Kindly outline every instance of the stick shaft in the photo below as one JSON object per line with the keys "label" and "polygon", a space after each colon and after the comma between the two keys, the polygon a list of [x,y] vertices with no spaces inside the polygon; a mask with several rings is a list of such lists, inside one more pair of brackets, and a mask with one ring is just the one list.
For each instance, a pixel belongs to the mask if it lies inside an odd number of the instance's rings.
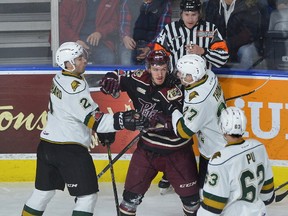
{"label": "stick shaft", "polygon": [[[135,138],[120,151],[117,156],[114,157],[112,161],[112,165],[117,161],[118,161],[119,158],[124,154],[138,141],[141,136],[142,136],[143,132],[140,132]],[[98,179],[109,169],[111,165],[110,166],[110,162],[97,176]]]}
{"label": "stick shaft", "polygon": [[281,189],[285,186],[288,185],[288,181],[280,185],[276,188],[273,190],[276,191]]}
{"label": "stick shaft", "polygon": [[108,156],[110,167],[111,177],[113,190],[115,202],[116,208],[117,216],[120,216],[119,205],[117,189],[116,184],[114,172],[112,161],[112,157],[111,153],[110,144],[107,144],[107,148]]}

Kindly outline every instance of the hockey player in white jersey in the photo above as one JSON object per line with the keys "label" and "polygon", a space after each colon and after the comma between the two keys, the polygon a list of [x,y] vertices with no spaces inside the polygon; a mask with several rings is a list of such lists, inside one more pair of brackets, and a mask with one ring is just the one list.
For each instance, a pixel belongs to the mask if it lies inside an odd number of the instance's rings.
{"label": "hockey player in white jersey", "polygon": [[[98,106],[93,100],[90,94],[89,87],[83,75],[87,64],[87,60],[85,56],[85,52],[81,45],[73,42],[66,42],[59,47],[56,53],[56,62],[62,69],[61,73],[56,74],[53,79],[50,94],[47,124],[40,136],[40,142],[37,149],[37,167],[35,184],[35,188],[31,196],[25,204],[22,212],[22,216],[39,216],[43,214],[48,203],[54,195],[56,190],[64,190],[65,184],[71,196],[75,196],[77,201],[72,213],[73,216],[92,216],[97,199],[98,183],[95,169],[93,161],[88,149],[91,142],[91,134],[92,130],[98,133],[99,137],[110,138],[112,143],[114,139],[115,131],[123,129],[134,130],[141,129],[146,126],[146,121],[137,113],[133,110],[124,112],[118,112],[114,114],[105,114],[100,111]],[[107,137],[107,132],[111,132]]]}
{"label": "hockey player in white jersey", "polygon": [[220,126],[223,132],[224,136],[228,143],[225,148],[215,153],[209,162],[207,174],[203,190],[204,199],[196,216],[212,216],[216,215],[231,216],[235,215],[240,216],[267,216],[265,205],[270,204],[274,199],[274,191],[273,174],[267,153],[264,145],[258,141],[253,139],[244,140],[242,136],[246,128],[246,118],[244,112],[240,109],[236,107],[229,107],[223,110],[220,119]]}
{"label": "hockey player in white jersey", "polygon": [[208,162],[210,157],[217,151],[225,147],[225,142],[218,124],[218,120],[221,112],[226,106],[222,89],[215,74],[211,70],[207,70],[205,60],[197,54],[188,54],[179,59],[177,63],[177,68],[178,72],[177,75],[185,89],[184,90],[184,99],[182,112],[176,108],[172,115],[172,122],[175,133],[180,137],[189,139],[196,133],[200,153],[199,166],[199,185],[201,189],[203,186]]}

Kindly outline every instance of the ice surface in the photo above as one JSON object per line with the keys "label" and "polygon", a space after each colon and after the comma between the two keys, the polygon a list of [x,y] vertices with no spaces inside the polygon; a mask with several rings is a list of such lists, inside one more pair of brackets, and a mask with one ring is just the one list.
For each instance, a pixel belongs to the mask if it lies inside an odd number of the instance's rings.
{"label": "ice surface", "polygon": [[[170,193],[163,196],[159,194],[158,186],[153,184],[145,196],[142,203],[137,210],[137,216],[183,216],[180,199],[178,197],[175,193]],[[34,187],[34,183],[0,183],[0,216],[20,216],[23,205],[30,195]],[[113,193],[112,184],[110,183],[100,183],[100,191],[94,214],[96,216],[117,216],[116,212],[115,201]],[[43,216],[70,216],[74,205],[74,198],[69,196],[67,190],[63,191],[58,191],[49,204]],[[268,212],[270,216],[288,216],[288,197],[278,203],[274,203],[268,206]],[[123,184],[117,183],[119,202],[121,202],[122,198]]]}

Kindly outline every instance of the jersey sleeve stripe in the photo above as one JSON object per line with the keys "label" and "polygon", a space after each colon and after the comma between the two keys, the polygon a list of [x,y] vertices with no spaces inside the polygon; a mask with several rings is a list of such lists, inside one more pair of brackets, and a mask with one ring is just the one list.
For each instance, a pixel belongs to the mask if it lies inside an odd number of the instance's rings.
{"label": "jersey sleeve stripe", "polygon": [[87,115],[84,121],[84,123],[88,128],[92,129],[94,126],[95,122],[95,118],[91,115]]}
{"label": "jersey sleeve stripe", "polygon": [[184,120],[183,118],[180,118],[179,121],[178,120],[176,127],[177,125],[177,131],[178,135],[182,138],[189,139],[194,135],[194,132],[192,131],[185,125]]}
{"label": "jersey sleeve stripe", "polygon": [[227,52],[228,52],[228,48],[225,42],[223,41],[219,41],[221,42],[215,42],[215,43],[211,45],[211,49],[214,50],[220,50],[218,49],[223,50]]}
{"label": "jersey sleeve stripe", "polygon": [[274,182],[272,177],[271,179],[270,179],[266,181],[265,182],[261,190],[261,193],[265,194],[270,193],[273,191],[274,191]]}
{"label": "jersey sleeve stripe", "polygon": [[202,203],[202,207],[211,212],[218,214],[220,214],[224,208],[227,202],[228,198],[221,197],[213,195],[204,191],[203,190],[203,194],[204,198]]}

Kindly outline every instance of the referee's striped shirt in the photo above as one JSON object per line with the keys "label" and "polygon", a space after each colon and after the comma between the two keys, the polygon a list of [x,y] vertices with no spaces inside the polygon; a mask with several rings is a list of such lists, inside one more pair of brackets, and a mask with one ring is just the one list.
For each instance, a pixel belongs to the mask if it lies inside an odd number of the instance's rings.
{"label": "referee's striped shirt", "polygon": [[164,29],[160,33],[155,42],[155,49],[159,48],[159,45],[171,54],[171,72],[175,67],[178,59],[187,54],[186,52],[185,45],[192,43],[197,45],[205,49],[205,53],[202,55],[205,57],[207,64],[207,68],[211,69],[212,65],[216,67],[220,67],[224,65],[227,61],[229,57],[228,50],[226,43],[223,39],[216,26],[212,23],[201,20],[192,29],[186,28],[182,19],[178,21],[172,22],[169,24],[165,25]]}

